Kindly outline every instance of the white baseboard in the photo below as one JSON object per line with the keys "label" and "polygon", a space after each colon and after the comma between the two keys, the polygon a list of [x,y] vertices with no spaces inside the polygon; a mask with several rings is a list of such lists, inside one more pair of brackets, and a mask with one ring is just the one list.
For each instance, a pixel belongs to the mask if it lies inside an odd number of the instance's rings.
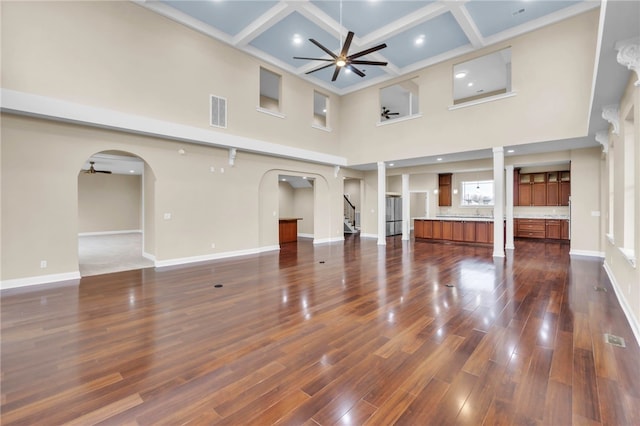
{"label": "white baseboard", "polygon": [[302,233],[298,233],[296,237],[307,238],[313,239],[314,237],[314,235],[312,234]]}
{"label": "white baseboard", "polygon": [[233,251],[197,256],[164,260],[155,260],[155,267],[160,268],[164,267],[182,265],[192,263],[208,261],[241,256],[257,254],[269,251],[274,251],[280,249],[279,245],[272,246],[267,246],[255,249],[252,249]]}
{"label": "white baseboard", "polygon": [[314,245],[330,243],[335,242],[340,242],[344,241],[344,236],[340,236],[342,237],[330,238],[318,239],[314,239],[313,243]]}
{"label": "white baseboard", "polygon": [[370,238],[377,239],[379,235],[375,234],[361,233],[360,236],[362,238]]}
{"label": "white baseboard", "polygon": [[143,252],[142,254],[142,258],[143,257],[154,262],[154,263],[156,262],[156,258],[155,255],[145,252]]}
{"label": "white baseboard", "polygon": [[113,235],[121,234],[138,233],[142,233],[142,229],[137,229],[135,230],[128,230],[112,231],[92,232],[88,232],[78,233],[78,236],[92,236]]}
{"label": "white baseboard", "polygon": [[636,343],[640,346],[640,320],[634,316],[633,312],[628,304],[627,299],[623,296],[623,292],[618,283],[612,271],[606,261],[602,264],[610,280],[615,293],[618,300],[628,321],[634,335],[636,339]]}
{"label": "white baseboard", "polygon": [[36,276],[16,279],[4,280],[0,282],[0,290],[38,285],[56,282],[72,280],[79,280],[81,277],[79,271],[73,271],[73,272],[45,275]]}
{"label": "white baseboard", "polygon": [[602,252],[595,251],[581,250],[570,250],[569,254],[572,256],[574,255],[579,256],[593,257],[604,258],[606,253]]}

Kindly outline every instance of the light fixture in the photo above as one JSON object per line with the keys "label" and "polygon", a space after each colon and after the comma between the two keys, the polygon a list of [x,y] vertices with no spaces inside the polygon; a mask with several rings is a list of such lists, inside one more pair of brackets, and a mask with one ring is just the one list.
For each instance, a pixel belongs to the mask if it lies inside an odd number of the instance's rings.
{"label": "light fixture", "polygon": [[435,160],[440,161],[444,160],[442,159],[444,158],[439,157]]}
{"label": "light fixture", "polygon": [[302,44],[303,40],[302,37],[298,34],[294,34],[292,40],[295,45],[299,45]]}
{"label": "light fixture", "polygon": [[456,195],[458,194],[458,189],[453,189],[453,194]]}
{"label": "light fixture", "polygon": [[129,170],[130,173],[135,173],[135,170]]}
{"label": "light fixture", "polygon": [[321,111],[325,113],[327,112],[327,109],[325,108]]}
{"label": "light fixture", "polygon": [[509,149],[508,148],[507,153],[513,153],[516,151],[513,149]]}
{"label": "light fixture", "polygon": [[455,74],[455,76],[456,79],[461,79],[465,77],[466,77],[467,73],[466,71],[461,71]]}
{"label": "light fixture", "polygon": [[414,44],[417,46],[419,46],[423,44],[425,40],[425,36],[424,34],[420,34],[414,41]]}
{"label": "light fixture", "polygon": [[346,68],[345,71],[348,75],[349,74],[351,73],[351,69],[350,68]]}
{"label": "light fixture", "polygon": [[475,84],[473,82],[469,82],[467,85],[469,87],[471,87]]}
{"label": "light fixture", "polygon": [[305,180],[308,178],[305,176],[304,176],[301,178]]}
{"label": "light fixture", "polygon": [[346,64],[346,60],[343,58],[341,57],[336,60],[336,66],[340,67],[344,67]]}
{"label": "light fixture", "polygon": [[392,167],[394,166],[394,163],[389,163],[389,166]]}

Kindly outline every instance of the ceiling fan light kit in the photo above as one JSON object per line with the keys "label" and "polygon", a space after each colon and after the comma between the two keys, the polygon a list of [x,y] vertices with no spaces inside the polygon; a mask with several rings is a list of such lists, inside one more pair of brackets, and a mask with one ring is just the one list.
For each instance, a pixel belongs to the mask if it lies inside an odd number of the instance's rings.
{"label": "ceiling fan light kit", "polygon": [[330,62],[329,64],[318,67],[306,72],[307,75],[335,65],[335,69],[331,81],[335,81],[337,78],[341,69],[344,68],[349,69],[361,77],[365,77],[365,73],[353,65],[365,65],[386,66],[388,62],[378,61],[360,60],[359,58],[387,47],[385,43],[373,47],[350,55],[348,53],[354,35],[353,31],[349,31],[346,38],[339,55],[337,55],[317,41],[311,38],[309,40],[330,56],[332,59],[324,58],[294,57],[294,59],[311,60]]}

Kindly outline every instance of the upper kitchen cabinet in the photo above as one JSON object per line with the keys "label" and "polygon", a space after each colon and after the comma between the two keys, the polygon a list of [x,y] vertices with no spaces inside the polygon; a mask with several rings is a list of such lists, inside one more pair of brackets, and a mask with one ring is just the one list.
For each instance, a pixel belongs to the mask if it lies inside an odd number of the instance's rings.
{"label": "upper kitchen cabinet", "polygon": [[554,171],[552,172],[522,173],[516,172],[514,190],[514,205],[521,206],[568,206],[570,193],[570,171]]}
{"label": "upper kitchen cabinet", "polygon": [[438,193],[438,206],[452,206],[452,173],[446,173],[444,174],[439,174],[438,177],[439,184]]}

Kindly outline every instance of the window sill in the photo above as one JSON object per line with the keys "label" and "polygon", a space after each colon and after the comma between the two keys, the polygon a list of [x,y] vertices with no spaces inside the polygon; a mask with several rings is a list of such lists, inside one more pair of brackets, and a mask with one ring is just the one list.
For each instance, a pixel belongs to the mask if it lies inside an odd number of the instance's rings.
{"label": "window sill", "polygon": [[415,119],[423,117],[422,116],[422,114],[416,114],[412,115],[383,121],[379,121],[376,126],[383,126],[397,123]]}
{"label": "window sill", "polygon": [[270,110],[260,107],[256,107],[256,110],[259,112],[269,115],[277,117],[283,119],[287,117],[285,115],[275,111]]}
{"label": "window sill", "polygon": [[635,251],[627,249],[621,248],[619,248],[620,251],[634,269],[637,267],[636,259],[635,255]]}
{"label": "window sill", "polygon": [[489,102],[516,96],[517,93],[513,91],[498,95],[488,97],[480,99],[459,104],[450,106],[448,108],[449,111],[455,110]]}
{"label": "window sill", "polygon": [[315,129],[320,130],[327,132],[332,132],[332,129],[330,127],[326,127],[318,125],[312,124],[311,127]]}

